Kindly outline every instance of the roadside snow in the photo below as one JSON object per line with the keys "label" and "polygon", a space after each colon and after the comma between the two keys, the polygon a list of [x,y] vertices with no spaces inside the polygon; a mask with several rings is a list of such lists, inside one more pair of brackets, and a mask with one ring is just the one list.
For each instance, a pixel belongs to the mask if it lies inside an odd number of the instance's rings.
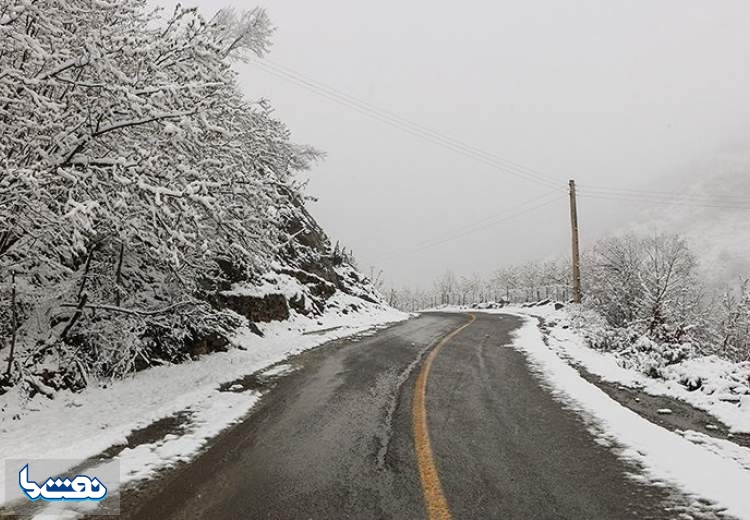
{"label": "roadside snow", "polygon": [[[667,396],[681,400],[716,417],[728,426],[732,433],[750,433],[750,395],[741,395],[747,391],[747,378],[750,373],[750,363],[735,363],[712,356],[705,356],[692,358],[661,368],[662,378],[652,378],[630,366],[631,363],[612,352],[602,352],[588,347],[585,340],[586,328],[585,317],[574,317],[565,309],[555,310],[552,304],[532,307],[508,307],[504,310],[494,310],[488,312],[516,312],[524,315],[543,318],[548,326],[549,334],[549,347],[562,357],[580,365],[606,381],[618,383],[625,386],[641,388],[647,394]],[[701,385],[699,389],[690,390],[685,384],[692,381],[700,381]]]}
{"label": "roadside snow", "polygon": [[[618,453],[621,457],[635,461],[653,480],[667,482],[691,495],[710,500],[725,508],[728,513],[742,519],[750,519],[750,501],[747,494],[750,489],[750,475],[746,463],[749,450],[735,446],[726,441],[707,440],[701,436],[701,445],[654,424],[610,398],[605,392],[581,377],[577,370],[544,344],[541,334],[533,318],[520,314],[525,323],[516,331],[513,346],[525,354],[532,365],[538,368],[544,379],[558,395],[592,420],[592,433],[624,448]],[[727,444],[737,450],[744,463],[726,455]],[[701,434],[690,432],[686,437],[694,437]]]}
{"label": "roadside snow", "polygon": [[273,376],[284,375],[292,372],[294,369],[292,365],[286,364],[280,364],[263,371],[260,375],[267,376]]}
{"label": "roadside snow", "polygon": [[[652,423],[611,398],[602,390],[582,377],[574,366],[581,366],[606,381],[640,389],[650,394],[680,399],[717,417],[735,432],[750,432],[750,395],[742,395],[748,371],[747,363],[733,363],[711,356],[694,358],[661,368],[664,379],[651,378],[636,369],[631,360],[618,358],[617,353],[599,351],[588,347],[585,336],[596,326],[576,310],[572,314],[567,308],[555,309],[553,302],[540,305],[475,309],[463,307],[443,307],[432,310],[447,312],[478,312],[516,315],[524,319],[524,324],[517,332],[513,346],[524,353],[554,392],[585,416],[599,442],[606,446],[620,446],[617,452],[621,457],[636,461],[645,471],[651,482],[667,482],[689,494],[713,501],[736,517],[750,519],[750,500],[746,497],[750,486],[750,449],[727,440],[715,438],[695,431],[670,431]],[[684,383],[699,377],[702,383],[700,390],[690,391]],[[543,319],[547,330],[546,345],[538,324],[538,317]],[[657,411],[663,414],[672,413],[665,408]]]}
{"label": "roadside snow", "polygon": [[[278,362],[291,355],[335,339],[366,331],[371,328],[406,319],[409,315],[382,305],[368,303],[339,292],[328,301],[331,310],[321,317],[308,318],[293,312],[289,321],[258,324],[265,337],[260,337],[243,328],[233,340],[237,347],[226,352],[210,354],[184,364],[155,367],[135,374],[129,379],[93,385],[80,393],[60,392],[53,401],[41,396],[27,402],[12,391],[0,397],[0,460],[0,506],[5,500],[5,459],[88,459],[113,446],[127,444],[127,436],[133,431],[179,413],[187,414],[189,418],[183,432],[167,435],[157,441],[126,448],[119,453],[122,483],[146,477],[158,469],[192,457],[207,441],[229,425],[240,420],[260,397],[254,391],[236,392],[219,392],[219,385],[253,373]],[[360,310],[346,314],[334,309],[343,309],[355,302]]]}

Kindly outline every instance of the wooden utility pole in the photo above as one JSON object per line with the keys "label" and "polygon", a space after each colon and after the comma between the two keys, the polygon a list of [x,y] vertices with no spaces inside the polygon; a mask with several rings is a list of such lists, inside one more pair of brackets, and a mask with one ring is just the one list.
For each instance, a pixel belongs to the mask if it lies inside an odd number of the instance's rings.
{"label": "wooden utility pole", "polygon": [[575,303],[581,303],[582,296],[581,291],[580,257],[579,248],[579,237],[576,198],[576,192],[575,181],[571,179],[569,182],[570,192],[570,209],[571,223],[572,245],[572,283],[573,293],[572,298]]}

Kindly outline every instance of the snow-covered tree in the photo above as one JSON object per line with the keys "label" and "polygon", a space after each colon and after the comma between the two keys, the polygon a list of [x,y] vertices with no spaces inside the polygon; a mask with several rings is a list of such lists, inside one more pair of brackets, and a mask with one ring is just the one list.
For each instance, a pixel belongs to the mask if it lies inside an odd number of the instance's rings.
{"label": "snow-covered tree", "polygon": [[696,274],[696,262],[684,239],[675,235],[663,234],[645,237],[628,236],[606,239],[598,243],[591,254],[587,284],[586,301],[602,314],[611,325],[619,327],[637,325],[650,335],[670,340],[679,340],[702,319],[702,290]]}
{"label": "snow-covered tree", "polygon": [[508,301],[510,301],[514,298],[514,294],[520,283],[520,275],[516,266],[506,266],[495,271],[493,277],[497,285],[500,287],[502,296]]}
{"label": "snow-covered tree", "polygon": [[[239,91],[231,62],[267,53],[273,28],[264,10],[256,8],[240,14],[224,9],[208,20],[195,10],[177,6],[171,14],[149,9],[145,0],[9,0],[0,7],[0,307],[0,332],[15,328],[17,378],[51,353],[58,352],[58,372],[82,379],[90,371],[105,374],[122,373],[162,357],[169,358],[189,340],[236,325],[236,316],[212,308],[202,296],[218,287],[261,270],[289,239],[287,224],[296,217],[299,187],[291,176],[316,157],[316,151],[290,143],[288,129],[274,117],[267,101],[247,101]],[[17,326],[12,327],[6,311],[12,275],[17,279]]]}
{"label": "snow-covered tree", "polygon": [[441,278],[437,280],[435,289],[439,296],[441,304],[456,304],[456,296],[458,289],[458,281],[455,273],[451,270],[446,270],[446,271]]}
{"label": "snow-covered tree", "polygon": [[750,361],[750,280],[742,279],[736,288],[727,288],[720,296],[715,304],[714,322],[715,330],[715,352],[723,357],[737,361]]}

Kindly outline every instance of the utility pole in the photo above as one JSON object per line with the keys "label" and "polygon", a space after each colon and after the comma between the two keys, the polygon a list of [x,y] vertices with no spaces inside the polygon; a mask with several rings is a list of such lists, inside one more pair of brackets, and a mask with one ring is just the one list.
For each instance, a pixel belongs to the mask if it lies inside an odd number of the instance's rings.
{"label": "utility pole", "polygon": [[577,216],[576,193],[575,181],[571,179],[569,182],[570,194],[570,211],[571,223],[572,245],[572,273],[573,301],[576,303],[581,303],[582,296],[581,291],[580,257],[579,248],[578,220]]}

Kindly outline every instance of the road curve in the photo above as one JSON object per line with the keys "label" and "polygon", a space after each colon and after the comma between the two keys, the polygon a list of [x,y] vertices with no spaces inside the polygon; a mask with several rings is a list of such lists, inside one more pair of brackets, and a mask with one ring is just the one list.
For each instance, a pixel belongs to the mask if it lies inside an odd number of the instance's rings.
{"label": "road curve", "polygon": [[245,421],[225,432],[197,459],[152,484],[157,488],[144,497],[128,498],[122,517],[165,520],[191,518],[230,519],[434,519],[674,519],[688,500],[668,488],[649,486],[628,476],[637,471],[595,440],[582,419],[553,396],[530,370],[523,355],[509,346],[512,331],[520,325],[520,318],[504,315],[432,313],[392,326],[364,339],[336,341],[295,358],[298,370],[280,379]]}

